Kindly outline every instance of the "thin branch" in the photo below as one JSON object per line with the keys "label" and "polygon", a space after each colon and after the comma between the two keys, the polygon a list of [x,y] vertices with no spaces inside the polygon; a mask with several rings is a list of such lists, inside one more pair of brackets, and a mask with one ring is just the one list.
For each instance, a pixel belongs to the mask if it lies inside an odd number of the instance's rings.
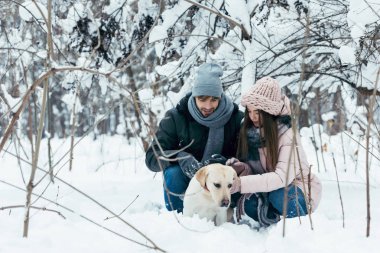
{"label": "thin branch", "polygon": [[369,4],[367,0],[364,0],[364,1],[372,11],[379,19],[380,17],[380,16],[378,12],[379,11],[377,11],[372,7],[373,6]]}
{"label": "thin branch", "polygon": [[[28,208],[35,209],[45,211],[53,212],[56,213],[64,219],[66,219],[66,217],[62,215],[62,213],[58,211],[51,209],[49,209],[45,207],[39,207],[31,206]],[[25,205],[16,205],[12,206],[0,207],[0,210],[12,209],[17,208],[25,208]]]}
{"label": "thin branch", "polygon": [[37,166],[38,162],[40,147],[41,142],[45,116],[46,108],[46,103],[48,94],[48,77],[45,81],[43,91],[42,101],[42,105],[40,115],[37,137],[35,147],[35,151],[32,158],[32,164],[31,173],[27,187],[27,191],[26,202],[25,206],[26,210],[24,220],[24,227],[23,236],[26,237],[28,236],[29,226],[29,209],[31,205],[31,199],[32,193],[34,186],[34,180]]}
{"label": "thin branch", "polygon": [[373,110],[376,98],[376,93],[379,80],[380,73],[380,69],[379,67],[377,74],[374,86],[373,94],[372,95],[369,102],[368,115],[368,124],[366,134],[366,151],[367,149],[366,156],[366,191],[367,213],[367,223],[366,236],[369,237],[370,235],[370,222],[371,218],[370,205],[370,191],[369,184],[370,186],[369,176],[369,172],[370,168],[369,163],[369,146],[370,138],[371,124],[373,121]]}
{"label": "thin branch", "polygon": [[[117,216],[121,216],[132,204],[136,201],[139,196],[138,194],[133,201],[122,211],[117,215]],[[116,216],[110,216],[112,217],[107,217],[103,220],[108,220],[116,217]]]}
{"label": "thin branch", "polygon": [[[171,36],[171,38],[184,37],[205,37],[209,39],[212,39],[219,40],[227,44],[233,48],[241,54],[242,54],[243,56],[244,52],[232,43],[220,37],[211,36],[199,34],[183,34],[181,35],[175,35]],[[161,38],[163,39],[159,39],[152,41],[150,41],[149,44],[151,44],[162,41],[164,41],[168,38]]]}
{"label": "thin branch", "polygon": [[233,18],[218,11],[201,4],[197,2],[195,2],[191,0],[184,0],[187,2],[198,7],[206,10],[222,18],[227,20],[231,25],[232,26],[238,26],[241,30],[243,39],[249,40],[251,39],[251,35],[246,29],[243,25],[243,24],[239,22]]}
{"label": "thin branch", "polygon": [[338,190],[340,201],[342,213],[342,215],[343,229],[345,226],[345,217],[343,201],[340,187],[340,183],[339,181],[337,168],[334,154],[332,151],[331,155],[332,157],[335,170],[336,179]]}
{"label": "thin branch", "polygon": [[351,136],[345,132],[342,133],[344,133],[355,142],[367,151],[368,151],[368,153],[372,155],[373,157],[379,161],[380,161],[380,158],[375,155],[375,154],[368,150],[370,149],[368,148],[367,148],[362,144]]}
{"label": "thin branch", "polygon": [[161,15],[162,5],[162,1],[164,0],[160,0],[159,9],[159,13],[156,18],[153,24],[145,35],[139,43],[133,50],[134,51],[130,52],[126,59],[117,67],[113,70],[108,73],[107,75],[111,75],[114,72],[123,68],[125,64],[129,62],[134,54],[139,50],[140,50],[147,40],[151,32],[156,25]]}

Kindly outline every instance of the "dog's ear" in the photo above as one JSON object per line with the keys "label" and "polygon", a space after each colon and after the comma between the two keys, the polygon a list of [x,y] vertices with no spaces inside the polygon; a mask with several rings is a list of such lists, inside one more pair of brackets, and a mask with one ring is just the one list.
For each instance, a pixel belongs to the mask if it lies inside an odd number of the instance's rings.
{"label": "dog's ear", "polygon": [[208,166],[204,166],[206,167],[203,167],[199,170],[197,172],[195,175],[195,176],[197,180],[201,185],[204,188],[206,188],[206,181],[208,173],[207,174],[208,170]]}

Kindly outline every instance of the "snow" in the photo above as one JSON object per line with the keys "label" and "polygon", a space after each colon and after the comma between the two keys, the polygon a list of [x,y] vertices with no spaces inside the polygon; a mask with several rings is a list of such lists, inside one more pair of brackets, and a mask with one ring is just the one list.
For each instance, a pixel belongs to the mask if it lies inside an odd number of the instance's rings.
{"label": "snow", "polygon": [[152,30],[149,36],[149,42],[153,42],[162,39],[162,36],[166,34],[166,32],[177,20],[187,9],[191,7],[191,4],[185,1],[182,1],[174,7],[170,9],[166,10],[161,14],[164,21],[164,22],[159,25],[155,26]]}
{"label": "snow", "polygon": [[47,10],[45,6],[41,3],[30,1],[25,1],[25,2],[21,4],[22,8],[19,8],[19,13],[21,18],[26,21],[31,21],[34,19],[39,20],[37,21],[41,22],[45,23],[44,17],[47,18]]}
{"label": "snow", "polygon": [[338,112],[332,111],[325,113],[321,115],[322,120],[325,121],[332,120],[336,117],[337,113]]}
{"label": "snow", "polygon": [[0,84],[1,93],[4,94],[4,98],[5,98],[13,113],[15,113],[16,112],[18,108],[16,107],[19,103],[20,102],[19,99],[16,99],[14,98],[6,92],[6,89],[4,84]]}
{"label": "snow", "polygon": [[[380,204],[378,200],[380,196],[380,162],[372,157],[371,180],[371,236],[366,238],[366,211],[364,158],[366,154],[347,135],[343,134],[346,164],[343,159],[341,136],[323,138],[328,148],[324,153],[327,169],[321,167],[319,174],[316,168],[315,152],[310,141],[311,129],[302,128],[302,140],[310,161],[323,184],[323,196],[319,207],[312,217],[313,231],[308,217],[287,219],[285,225],[285,237],[283,237],[283,221],[268,228],[257,229],[257,223],[245,217],[243,224],[226,223],[216,228],[214,224],[198,217],[189,218],[166,210],[164,206],[161,173],[151,173],[144,164],[144,153],[139,142],[129,142],[122,136],[109,136],[87,137],[80,141],[75,148],[72,172],[68,170],[67,156],[53,169],[58,177],[95,199],[126,221],[138,229],[158,246],[168,252],[265,252],[269,253],[288,252],[296,253],[311,252],[343,252],[347,253],[368,252],[377,252],[380,229]],[[81,253],[86,252],[155,252],[111,233],[92,223],[88,219],[136,241],[149,245],[148,241],[125,224],[71,187],[56,179],[54,184],[50,184],[47,176],[33,191],[39,195],[47,187],[43,196],[63,206],[59,206],[33,196],[34,206],[59,211],[66,219],[53,212],[31,209],[29,236],[26,240],[22,235],[24,208],[7,209],[0,211],[1,236],[0,241],[0,252],[10,252],[14,253],[29,252]],[[25,193],[4,183],[7,182],[25,189],[17,160],[8,153],[2,151],[0,159],[1,164],[0,183],[0,207],[15,205],[23,205],[25,201]],[[54,162],[58,162],[69,149],[70,140],[52,139]],[[329,152],[335,152],[344,210],[344,229],[343,226],[342,211],[333,163]],[[44,138],[41,147],[40,167],[46,168],[46,141]],[[30,171],[30,165],[21,162],[23,174],[27,181]],[[30,154],[29,145],[26,140],[21,140],[26,153]],[[356,150],[358,162],[357,170],[353,167],[355,157],[351,156]],[[44,176],[44,172],[37,172],[36,182]],[[11,144],[7,150],[11,153],[16,153]]]}
{"label": "snow", "polygon": [[166,29],[162,26],[155,26],[157,27],[153,28],[149,36],[149,43],[153,43],[161,40],[167,38],[168,35],[167,34]]}
{"label": "snow", "polygon": [[351,47],[347,46],[341,46],[339,50],[339,56],[342,62],[342,65],[351,64],[355,64],[356,59],[355,54],[355,49]]}
{"label": "snow", "polygon": [[226,0],[225,3],[225,7],[227,11],[229,14],[229,16],[241,22],[237,22],[242,24],[242,25],[249,34],[251,33],[251,28],[250,19],[249,15],[246,1],[240,0]]}
{"label": "snow", "polygon": [[[366,29],[366,25],[371,23],[375,23],[379,18],[378,13],[380,13],[380,0],[373,0],[369,1],[365,0],[350,0],[349,11],[347,15],[347,21],[351,29],[351,35],[354,40],[358,43],[359,38],[364,35]],[[369,6],[370,3],[371,9]]]}
{"label": "snow", "polygon": [[250,44],[245,41],[244,42],[246,49],[244,53],[244,68],[242,73],[241,90],[241,94],[243,94],[250,89],[255,82],[256,61],[251,60],[255,58],[255,50],[254,43]]}

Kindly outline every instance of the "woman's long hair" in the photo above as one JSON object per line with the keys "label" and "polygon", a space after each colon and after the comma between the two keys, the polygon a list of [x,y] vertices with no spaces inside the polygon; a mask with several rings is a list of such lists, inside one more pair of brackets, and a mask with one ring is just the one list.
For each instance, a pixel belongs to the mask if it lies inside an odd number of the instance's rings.
{"label": "woman's long hair", "polygon": [[249,114],[247,108],[245,111],[244,118],[242,125],[240,129],[238,141],[237,152],[236,156],[239,160],[243,161],[247,161],[248,159],[248,138],[247,133],[248,129],[252,127],[254,125],[249,117]]}
{"label": "woman's long hair", "polygon": [[[269,166],[265,169],[269,171],[274,171],[276,167],[278,160],[278,147],[279,143],[278,136],[278,125],[276,120],[276,116],[266,113],[265,111],[259,110],[259,115],[262,126],[260,129],[260,135],[264,138],[260,138],[263,142],[263,146],[265,146],[267,151],[265,155],[266,157],[266,161]],[[249,116],[248,110],[246,108],[243,123],[240,130],[237,151],[237,158],[243,161],[248,161],[248,139],[247,132],[249,128],[253,126],[253,124]]]}
{"label": "woman's long hair", "polygon": [[268,171],[274,171],[276,167],[278,160],[278,149],[279,145],[278,134],[278,124],[275,116],[274,116],[263,111],[260,111],[261,118],[262,122],[262,128],[264,129],[264,133],[265,145],[267,151],[266,158],[266,162],[270,165],[270,170]]}

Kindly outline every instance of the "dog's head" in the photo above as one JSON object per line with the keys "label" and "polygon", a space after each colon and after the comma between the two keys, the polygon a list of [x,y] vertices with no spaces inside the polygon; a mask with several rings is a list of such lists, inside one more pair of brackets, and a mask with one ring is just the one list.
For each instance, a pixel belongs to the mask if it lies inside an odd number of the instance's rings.
{"label": "dog's head", "polygon": [[210,193],[211,197],[217,206],[225,207],[229,207],[231,199],[230,189],[232,185],[233,181],[237,176],[236,171],[230,166],[223,165],[218,163],[216,164],[211,164],[200,169],[195,175],[196,178],[204,189]]}

